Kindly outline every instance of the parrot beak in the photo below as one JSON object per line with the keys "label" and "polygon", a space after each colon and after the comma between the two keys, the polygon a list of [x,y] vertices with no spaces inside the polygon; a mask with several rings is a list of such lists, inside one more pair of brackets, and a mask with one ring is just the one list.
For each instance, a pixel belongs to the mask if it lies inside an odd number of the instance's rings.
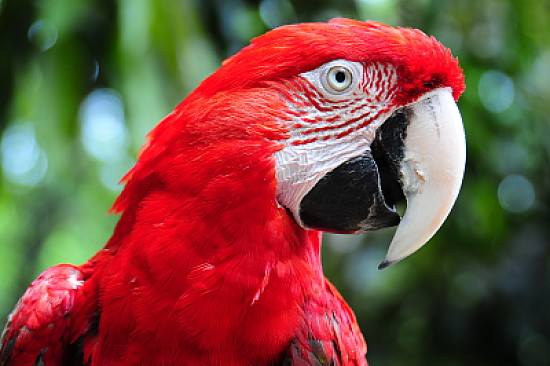
{"label": "parrot beak", "polygon": [[[446,218],[455,202],[461,185],[465,164],[465,137],[461,117],[450,88],[440,88],[427,93],[415,102],[398,109],[378,127],[370,148],[359,155],[346,161],[322,177],[300,201],[297,221],[306,228],[337,233],[362,233],[398,225],[385,259],[378,268],[382,269],[408,256],[420,248],[435,234]],[[402,218],[395,209],[395,204],[405,200],[407,207]]]}
{"label": "parrot beak", "polygon": [[385,259],[378,268],[383,269],[407,257],[423,246],[438,230],[450,212],[457,198],[464,172],[466,154],[465,137],[461,116],[449,88],[433,90],[416,102],[404,108],[407,113],[405,134],[401,151],[399,157],[391,156],[398,167],[397,177],[406,200],[407,208],[390,245]]}

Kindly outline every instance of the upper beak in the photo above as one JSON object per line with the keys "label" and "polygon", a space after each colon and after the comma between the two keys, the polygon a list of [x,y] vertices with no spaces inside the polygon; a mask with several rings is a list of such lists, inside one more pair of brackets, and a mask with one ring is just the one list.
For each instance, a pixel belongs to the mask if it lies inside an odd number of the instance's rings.
{"label": "upper beak", "polygon": [[466,154],[464,130],[461,117],[450,88],[441,88],[428,93],[416,102],[406,107],[409,113],[404,141],[403,156],[399,160],[398,178],[407,202],[407,208],[390,245],[384,261],[379,265],[380,270],[412,254],[426,243],[440,227],[450,212],[457,198],[464,172]]}

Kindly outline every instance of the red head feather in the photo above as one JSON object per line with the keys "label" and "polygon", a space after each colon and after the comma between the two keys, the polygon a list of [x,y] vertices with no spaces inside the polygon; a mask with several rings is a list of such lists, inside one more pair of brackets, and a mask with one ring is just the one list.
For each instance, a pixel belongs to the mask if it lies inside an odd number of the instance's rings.
{"label": "red head feather", "polygon": [[404,104],[413,100],[422,93],[437,87],[451,87],[456,101],[465,89],[463,74],[456,59],[452,57],[451,52],[435,39],[418,30],[406,28],[395,28],[373,21],[364,22],[338,18],[326,23],[310,23],[282,26],[252,40],[251,44],[224,62],[223,67],[202,83],[198,89],[200,93],[211,95],[221,90],[252,87],[262,81],[288,78],[313,69],[331,60],[342,59],[366,63],[377,62],[390,63],[397,67],[401,83],[401,92],[397,97]]}

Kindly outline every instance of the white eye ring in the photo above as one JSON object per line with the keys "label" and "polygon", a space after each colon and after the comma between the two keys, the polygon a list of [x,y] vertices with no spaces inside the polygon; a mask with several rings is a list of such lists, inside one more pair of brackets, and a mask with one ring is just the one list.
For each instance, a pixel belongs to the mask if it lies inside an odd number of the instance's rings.
{"label": "white eye ring", "polygon": [[329,69],[326,75],[326,80],[329,88],[336,93],[340,93],[345,91],[349,88],[352,83],[353,79],[353,74],[351,70],[343,66],[339,65],[338,66],[334,66]]}

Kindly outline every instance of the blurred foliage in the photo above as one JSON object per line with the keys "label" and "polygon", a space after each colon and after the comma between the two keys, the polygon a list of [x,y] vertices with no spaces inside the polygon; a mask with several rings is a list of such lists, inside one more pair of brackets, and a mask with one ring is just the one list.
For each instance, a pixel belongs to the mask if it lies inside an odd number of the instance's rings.
{"label": "blurred foliage", "polygon": [[550,43],[550,3],[546,0],[323,0],[315,2],[292,0],[168,0],[155,2],[144,0],[0,0],[0,116],[2,181],[0,187],[0,316],[5,317],[31,280],[47,267],[60,262],[81,263],[104,245],[118,217],[104,214],[122,187],[115,184],[131,166],[147,132],[226,57],[241,49],[253,37],[282,24],[305,21],[324,21],[337,16],[377,20],[391,24],[419,28],[443,42],[461,59],[468,87],[460,103],[468,139],[468,161],[463,190],[449,220],[427,246],[407,260],[381,272],[375,270],[391,238],[392,231],[359,236],[327,236],[324,251],[325,271],[354,309],[369,344],[368,359],[372,365],[550,365]]}

